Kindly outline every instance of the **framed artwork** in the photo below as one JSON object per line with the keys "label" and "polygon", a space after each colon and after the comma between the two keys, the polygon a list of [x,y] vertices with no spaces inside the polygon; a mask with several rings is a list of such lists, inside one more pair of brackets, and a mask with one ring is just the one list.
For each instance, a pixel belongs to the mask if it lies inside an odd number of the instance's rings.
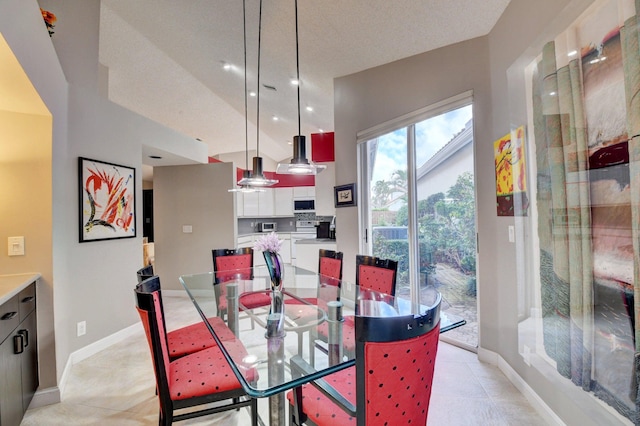
{"label": "framed artwork", "polygon": [[494,152],[496,183],[497,211],[498,216],[526,216],[529,203],[527,195],[526,180],[526,173],[524,151],[524,140],[525,130],[524,126],[520,126],[514,131],[495,141],[494,144]]}
{"label": "framed artwork", "polygon": [[334,187],[334,193],[335,207],[341,207],[356,206],[357,204],[356,202],[357,198],[355,182],[350,184],[342,185]]}
{"label": "framed artwork", "polygon": [[115,164],[86,158],[79,157],[78,167],[79,183],[79,242],[83,242],[136,237],[135,194],[135,169],[130,167]]}

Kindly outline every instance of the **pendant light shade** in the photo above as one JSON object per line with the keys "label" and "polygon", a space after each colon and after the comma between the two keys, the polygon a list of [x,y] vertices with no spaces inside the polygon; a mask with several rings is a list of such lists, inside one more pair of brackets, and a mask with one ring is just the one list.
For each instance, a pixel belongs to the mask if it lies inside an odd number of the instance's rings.
{"label": "pendant light shade", "polygon": [[309,161],[306,157],[306,137],[301,135],[300,102],[300,85],[299,58],[298,35],[298,9],[296,0],[295,3],[295,28],[296,50],[297,88],[297,102],[298,124],[298,135],[293,137],[293,157],[290,163],[279,163],[276,170],[277,174],[291,174],[314,175],[326,169],[326,165],[317,165]]}
{"label": "pendant light shade", "polygon": [[266,178],[263,173],[262,158],[260,157],[253,157],[253,172],[247,177],[240,180],[237,184],[245,185],[249,185],[253,187],[263,187],[272,186],[278,183],[278,180],[270,179]]}
{"label": "pendant light shade", "polygon": [[306,140],[305,136],[299,135],[293,137],[293,157],[290,163],[279,163],[276,170],[276,173],[281,174],[291,174],[314,175],[326,169],[325,165],[312,164],[306,157]]}

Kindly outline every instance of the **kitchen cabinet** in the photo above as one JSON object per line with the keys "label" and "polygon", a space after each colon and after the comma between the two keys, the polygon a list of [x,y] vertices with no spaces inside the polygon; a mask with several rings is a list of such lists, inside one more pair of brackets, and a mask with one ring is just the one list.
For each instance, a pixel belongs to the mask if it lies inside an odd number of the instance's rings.
{"label": "kitchen cabinet", "polygon": [[282,188],[274,188],[274,212],[275,216],[281,216],[292,217],[294,216],[293,207],[293,187],[284,187]]}
{"label": "kitchen cabinet", "polygon": [[332,163],[322,163],[328,167],[322,172],[315,176],[315,180],[316,184],[315,189],[315,210],[317,216],[335,216],[334,188],[335,184],[335,163],[331,162]]}
{"label": "kitchen cabinet", "polygon": [[266,188],[264,192],[259,192],[258,195],[259,202],[258,203],[259,217],[270,217],[274,216],[274,188]]}
{"label": "kitchen cabinet", "polygon": [[274,217],[274,188],[265,188],[264,192],[258,192],[236,193],[236,209],[237,217],[247,217],[251,218],[268,217]]}
{"label": "kitchen cabinet", "polygon": [[316,239],[316,232],[314,231],[312,232],[300,232],[292,233],[290,243],[291,241],[291,261],[292,265],[297,266],[298,264],[298,256],[299,256],[297,251],[298,241],[304,239]]}
{"label": "kitchen cabinet", "polygon": [[319,250],[323,249],[336,251],[336,242],[313,240],[306,240],[303,242],[298,242],[295,247],[297,259],[296,260],[296,266],[308,270],[318,273],[319,255]]}
{"label": "kitchen cabinet", "polygon": [[316,189],[315,186],[301,186],[297,187],[293,187],[293,197],[296,198],[315,198],[316,193]]}
{"label": "kitchen cabinet", "polygon": [[244,217],[259,217],[259,192],[249,192],[247,193],[241,193],[243,198],[243,209]]}
{"label": "kitchen cabinet", "polygon": [[35,289],[35,281],[0,306],[0,426],[18,426],[38,386],[37,333],[37,327]]}
{"label": "kitchen cabinet", "polygon": [[244,198],[243,193],[236,192],[235,194],[234,192],[234,197],[236,205],[236,216],[239,217],[244,217]]}

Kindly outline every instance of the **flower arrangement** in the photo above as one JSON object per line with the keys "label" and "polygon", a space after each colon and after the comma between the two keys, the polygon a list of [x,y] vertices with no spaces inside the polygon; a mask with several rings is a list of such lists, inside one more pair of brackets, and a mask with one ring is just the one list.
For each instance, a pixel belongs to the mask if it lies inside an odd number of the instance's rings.
{"label": "flower arrangement", "polygon": [[41,13],[48,31],[50,36],[51,37],[54,33],[53,29],[54,29],[57,19],[54,13],[45,10],[41,8],[40,9]]}
{"label": "flower arrangement", "polygon": [[265,252],[279,253],[283,240],[279,240],[278,235],[274,232],[270,233],[265,235],[258,238],[254,245],[254,250],[259,250]]}

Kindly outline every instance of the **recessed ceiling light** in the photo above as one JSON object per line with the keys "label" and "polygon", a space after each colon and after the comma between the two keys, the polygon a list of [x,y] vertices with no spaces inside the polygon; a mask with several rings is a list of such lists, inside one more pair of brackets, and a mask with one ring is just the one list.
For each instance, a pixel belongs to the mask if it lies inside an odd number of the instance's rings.
{"label": "recessed ceiling light", "polygon": [[290,81],[292,85],[297,85],[299,84],[299,80],[295,79],[291,79],[291,81]]}
{"label": "recessed ceiling light", "polygon": [[321,128],[318,129],[320,133],[324,133],[324,130]]}
{"label": "recessed ceiling light", "polygon": [[280,119],[276,116],[274,116],[272,117],[273,121],[277,121]]}
{"label": "recessed ceiling light", "polygon": [[313,107],[309,106],[307,106],[306,109],[307,111],[311,112],[313,111]]}
{"label": "recessed ceiling light", "polygon": [[249,96],[254,97],[256,96],[256,92],[254,91],[250,91],[249,94]]}
{"label": "recessed ceiling light", "polygon": [[223,69],[226,71],[228,71],[232,69],[232,65],[228,63],[223,63]]}
{"label": "recessed ceiling light", "polygon": [[154,155],[150,155],[149,158],[154,159],[162,159],[162,157],[160,156]]}

